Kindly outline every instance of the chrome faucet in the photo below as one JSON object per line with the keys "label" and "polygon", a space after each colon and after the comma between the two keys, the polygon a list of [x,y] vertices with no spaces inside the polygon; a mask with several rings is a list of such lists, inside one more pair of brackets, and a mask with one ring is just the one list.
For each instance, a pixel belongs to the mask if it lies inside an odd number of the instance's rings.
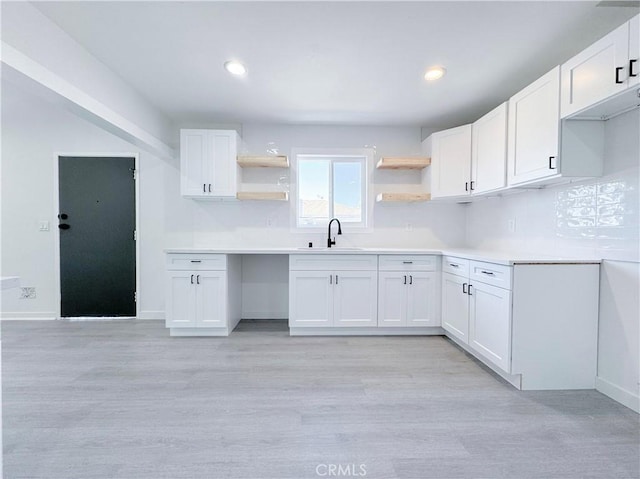
{"label": "chrome faucet", "polygon": [[331,249],[331,246],[336,244],[335,240],[335,236],[333,240],[331,238],[331,226],[334,221],[336,221],[338,225],[338,230],[337,234],[340,235],[342,234],[340,221],[336,218],[334,218],[330,220],[328,227],[328,232],[327,247]]}

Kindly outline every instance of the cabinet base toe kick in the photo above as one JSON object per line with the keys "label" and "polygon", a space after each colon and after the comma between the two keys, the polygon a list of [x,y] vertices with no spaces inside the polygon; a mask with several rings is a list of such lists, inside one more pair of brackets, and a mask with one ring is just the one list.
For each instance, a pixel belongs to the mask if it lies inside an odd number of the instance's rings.
{"label": "cabinet base toe kick", "polygon": [[223,337],[229,336],[230,332],[228,328],[199,328],[170,328],[170,337]]}
{"label": "cabinet base toe kick", "polygon": [[437,335],[442,336],[446,332],[440,327],[413,327],[395,328],[373,327],[355,327],[351,328],[345,327],[330,328],[324,327],[290,327],[290,336],[428,336]]}

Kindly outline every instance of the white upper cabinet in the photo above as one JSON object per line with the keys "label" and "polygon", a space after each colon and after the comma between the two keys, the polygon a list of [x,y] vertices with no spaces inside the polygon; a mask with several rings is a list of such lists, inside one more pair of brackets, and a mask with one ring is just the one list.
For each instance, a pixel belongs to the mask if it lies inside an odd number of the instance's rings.
{"label": "white upper cabinet", "polygon": [[238,133],[233,130],[220,130],[184,129],[180,131],[181,192],[183,196],[199,199],[216,198],[235,198],[237,193],[238,174],[237,155]]}
{"label": "white upper cabinet", "polygon": [[590,107],[639,83],[639,72],[640,68],[638,64],[640,37],[638,24],[640,20],[640,16],[636,16],[587,48],[562,65],[562,79],[561,116],[564,118]]}
{"label": "white upper cabinet", "polygon": [[472,125],[465,125],[460,127],[433,133],[428,140],[428,146],[431,156],[431,194],[432,198],[470,195],[471,147],[471,141]]}
{"label": "white upper cabinet", "polygon": [[560,68],[556,67],[509,99],[508,138],[508,182],[509,186],[526,183],[539,179],[558,175],[559,120],[560,116],[559,100],[560,94]]}
{"label": "white upper cabinet", "polygon": [[506,186],[507,125],[507,115],[508,103],[505,102],[472,124],[471,176],[470,189],[473,194],[478,194],[500,189]]}

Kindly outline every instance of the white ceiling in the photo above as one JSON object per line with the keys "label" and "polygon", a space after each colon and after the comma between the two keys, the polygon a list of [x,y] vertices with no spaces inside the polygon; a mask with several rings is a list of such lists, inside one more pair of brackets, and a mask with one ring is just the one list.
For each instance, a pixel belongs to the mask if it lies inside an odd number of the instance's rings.
{"label": "white ceiling", "polygon": [[[637,7],[598,7],[596,2],[279,2],[234,2],[35,2],[36,7],[177,123],[212,122],[266,122],[320,124],[403,125],[447,127],[472,121],[544,73],[637,13]],[[222,67],[227,59],[240,59],[250,70],[245,78],[231,77]],[[427,66],[443,64],[449,73],[437,83],[427,83],[422,79]]]}

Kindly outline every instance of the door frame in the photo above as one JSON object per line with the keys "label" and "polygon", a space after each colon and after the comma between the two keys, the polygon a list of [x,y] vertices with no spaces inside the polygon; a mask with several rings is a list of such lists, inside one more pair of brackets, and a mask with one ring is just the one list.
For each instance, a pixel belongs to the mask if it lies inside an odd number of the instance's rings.
{"label": "door frame", "polygon": [[[134,168],[136,173],[134,178],[135,198],[135,226],[136,230],[135,259],[135,266],[136,276],[135,280],[136,296],[135,308],[136,311],[135,320],[140,316],[140,303],[139,299],[140,285],[140,241],[141,237],[139,217],[140,194],[139,183],[140,174],[139,165],[139,153],[125,153],[121,152],[113,153],[97,152],[81,152],[54,152],[53,158],[54,168],[53,180],[54,184],[53,193],[53,206],[54,210],[51,225],[52,229],[57,227],[59,210],[59,157],[66,157],[118,158],[126,159],[134,158]],[[60,274],[61,270],[60,265],[60,238],[58,230],[54,231],[54,278],[56,305],[56,320],[64,319],[61,316],[61,283]],[[107,319],[110,317],[100,318],[90,317],[85,319]],[[114,317],[114,319],[125,319],[122,317]],[[73,317],[77,319],[84,319],[84,317]]]}

